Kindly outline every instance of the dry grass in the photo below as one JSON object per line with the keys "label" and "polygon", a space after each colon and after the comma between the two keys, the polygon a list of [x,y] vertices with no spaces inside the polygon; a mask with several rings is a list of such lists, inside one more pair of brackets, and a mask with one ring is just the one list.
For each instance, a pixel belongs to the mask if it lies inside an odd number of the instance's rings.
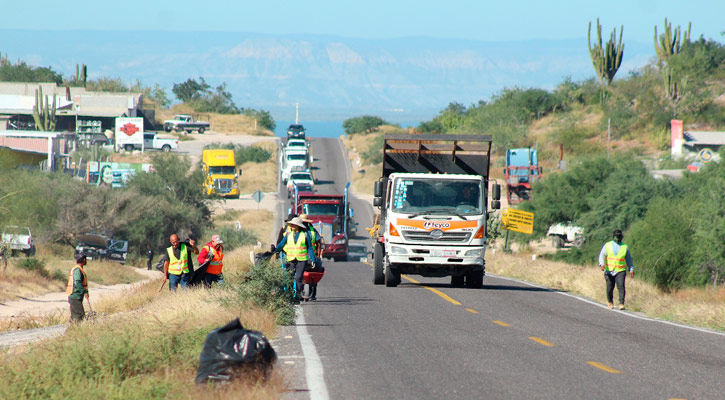
{"label": "dry grass", "polygon": [[[627,280],[627,296],[626,301],[628,310],[641,312],[651,317],[725,331],[725,288],[712,289],[708,288],[691,288],[672,293],[666,293],[647,283],[635,278]],[[598,268],[578,266],[541,259],[532,262],[529,254],[511,255],[498,251],[494,254],[487,253],[487,270],[494,274],[521,279],[548,287],[581,295],[606,305],[604,274]],[[615,289],[615,301],[617,295]]]}
{"label": "dry grass", "polygon": [[354,135],[350,138],[343,135],[341,139],[348,153],[349,158],[351,161],[351,168],[352,186],[355,193],[365,195],[372,195],[374,191],[374,182],[378,180],[382,174],[382,162],[374,165],[367,164],[366,165],[358,153],[368,150],[373,135],[385,134],[382,132],[365,135]]}
{"label": "dry grass", "polygon": [[249,194],[253,193],[257,190],[264,192],[276,192],[277,188],[277,146],[276,142],[260,142],[253,145],[263,148],[273,153],[270,159],[263,163],[248,162],[241,165],[243,173],[238,179],[239,189],[242,194]]}
{"label": "dry grass", "polygon": [[[245,115],[237,114],[228,114],[206,113],[202,115],[208,115],[210,124],[210,131],[216,133],[237,135],[271,136],[275,135],[272,131],[256,126],[254,119]],[[167,109],[158,109],[156,115],[156,119],[161,122],[168,119],[172,119],[175,114],[188,114],[196,116],[196,113],[187,104],[179,104]]]}
{"label": "dry grass", "polygon": [[[67,275],[75,263],[72,259],[64,259],[47,254],[40,258],[46,261],[46,269],[52,276],[57,275],[59,279],[48,279],[35,272],[24,269],[15,264],[22,259],[11,259],[6,270],[2,272],[2,280],[0,280],[0,300],[13,300],[22,297],[36,297],[48,293],[61,291],[65,290]],[[130,283],[142,280],[143,276],[135,272],[133,267],[113,262],[90,261],[84,269],[87,273],[89,282],[97,284],[110,285],[121,283]]]}

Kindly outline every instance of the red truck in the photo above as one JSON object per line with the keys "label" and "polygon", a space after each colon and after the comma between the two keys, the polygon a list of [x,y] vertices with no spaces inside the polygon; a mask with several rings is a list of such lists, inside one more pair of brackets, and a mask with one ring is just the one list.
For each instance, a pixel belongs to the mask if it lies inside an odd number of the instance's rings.
{"label": "red truck", "polygon": [[297,215],[306,214],[325,241],[325,246],[322,257],[336,261],[346,261],[348,254],[348,239],[354,228],[352,220],[353,214],[347,199],[348,187],[345,187],[345,195],[313,194],[298,193],[294,200],[292,205]]}
{"label": "red truck", "polygon": [[506,166],[504,173],[507,191],[508,203],[514,205],[531,199],[532,184],[539,181],[542,176],[543,170],[538,164],[538,157],[537,150],[528,148],[519,148],[517,149],[508,149],[506,155]]}

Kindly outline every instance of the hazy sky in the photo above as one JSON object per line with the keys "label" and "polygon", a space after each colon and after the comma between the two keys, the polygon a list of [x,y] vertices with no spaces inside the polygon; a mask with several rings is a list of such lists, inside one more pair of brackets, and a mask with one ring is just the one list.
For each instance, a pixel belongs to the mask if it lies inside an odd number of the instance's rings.
{"label": "hazy sky", "polygon": [[458,38],[491,41],[538,39],[566,39],[586,37],[587,24],[599,17],[605,33],[624,25],[624,40],[652,43],[655,24],[661,29],[665,18],[684,28],[690,20],[693,24],[693,39],[702,36],[724,42],[721,32],[725,30],[725,0],[654,0],[577,1],[573,0],[525,1],[521,0],[362,0],[278,0],[230,1],[214,0],[127,0],[123,1],[89,0],[35,0],[31,1],[1,0],[2,29],[63,30],[103,30],[228,31],[279,34],[306,33],[362,38],[390,38],[416,36],[443,38]]}

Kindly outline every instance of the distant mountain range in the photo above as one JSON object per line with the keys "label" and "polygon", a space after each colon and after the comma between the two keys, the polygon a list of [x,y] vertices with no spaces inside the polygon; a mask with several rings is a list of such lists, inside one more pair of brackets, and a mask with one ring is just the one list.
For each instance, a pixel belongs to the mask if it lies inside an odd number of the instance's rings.
{"label": "distant mountain range", "polygon": [[[430,119],[452,101],[469,104],[484,100],[505,87],[536,87],[552,89],[568,75],[577,80],[593,77],[593,72],[585,39],[490,42],[451,39],[413,38],[378,40],[306,35],[271,35],[233,32],[194,32],[48,31],[0,30],[0,52],[37,66],[49,66],[67,76],[74,74],[76,64],[88,64],[89,78],[118,77],[126,81],[139,80],[146,85],[158,83],[169,91],[173,84],[202,76],[213,87],[225,81],[237,106],[268,109],[276,119],[294,119],[295,103],[299,102],[301,116],[307,120],[338,120],[370,112],[395,122]],[[619,76],[646,63],[653,55],[652,45],[629,42],[625,40],[625,59]]]}

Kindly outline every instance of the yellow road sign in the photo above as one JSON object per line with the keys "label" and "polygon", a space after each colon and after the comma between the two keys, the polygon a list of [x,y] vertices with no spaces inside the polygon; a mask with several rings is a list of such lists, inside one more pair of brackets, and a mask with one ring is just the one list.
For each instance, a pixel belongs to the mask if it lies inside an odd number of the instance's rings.
{"label": "yellow road sign", "polygon": [[527,234],[533,234],[534,213],[512,209],[508,209],[503,211],[501,218],[502,225],[502,229],[519,232]]}

